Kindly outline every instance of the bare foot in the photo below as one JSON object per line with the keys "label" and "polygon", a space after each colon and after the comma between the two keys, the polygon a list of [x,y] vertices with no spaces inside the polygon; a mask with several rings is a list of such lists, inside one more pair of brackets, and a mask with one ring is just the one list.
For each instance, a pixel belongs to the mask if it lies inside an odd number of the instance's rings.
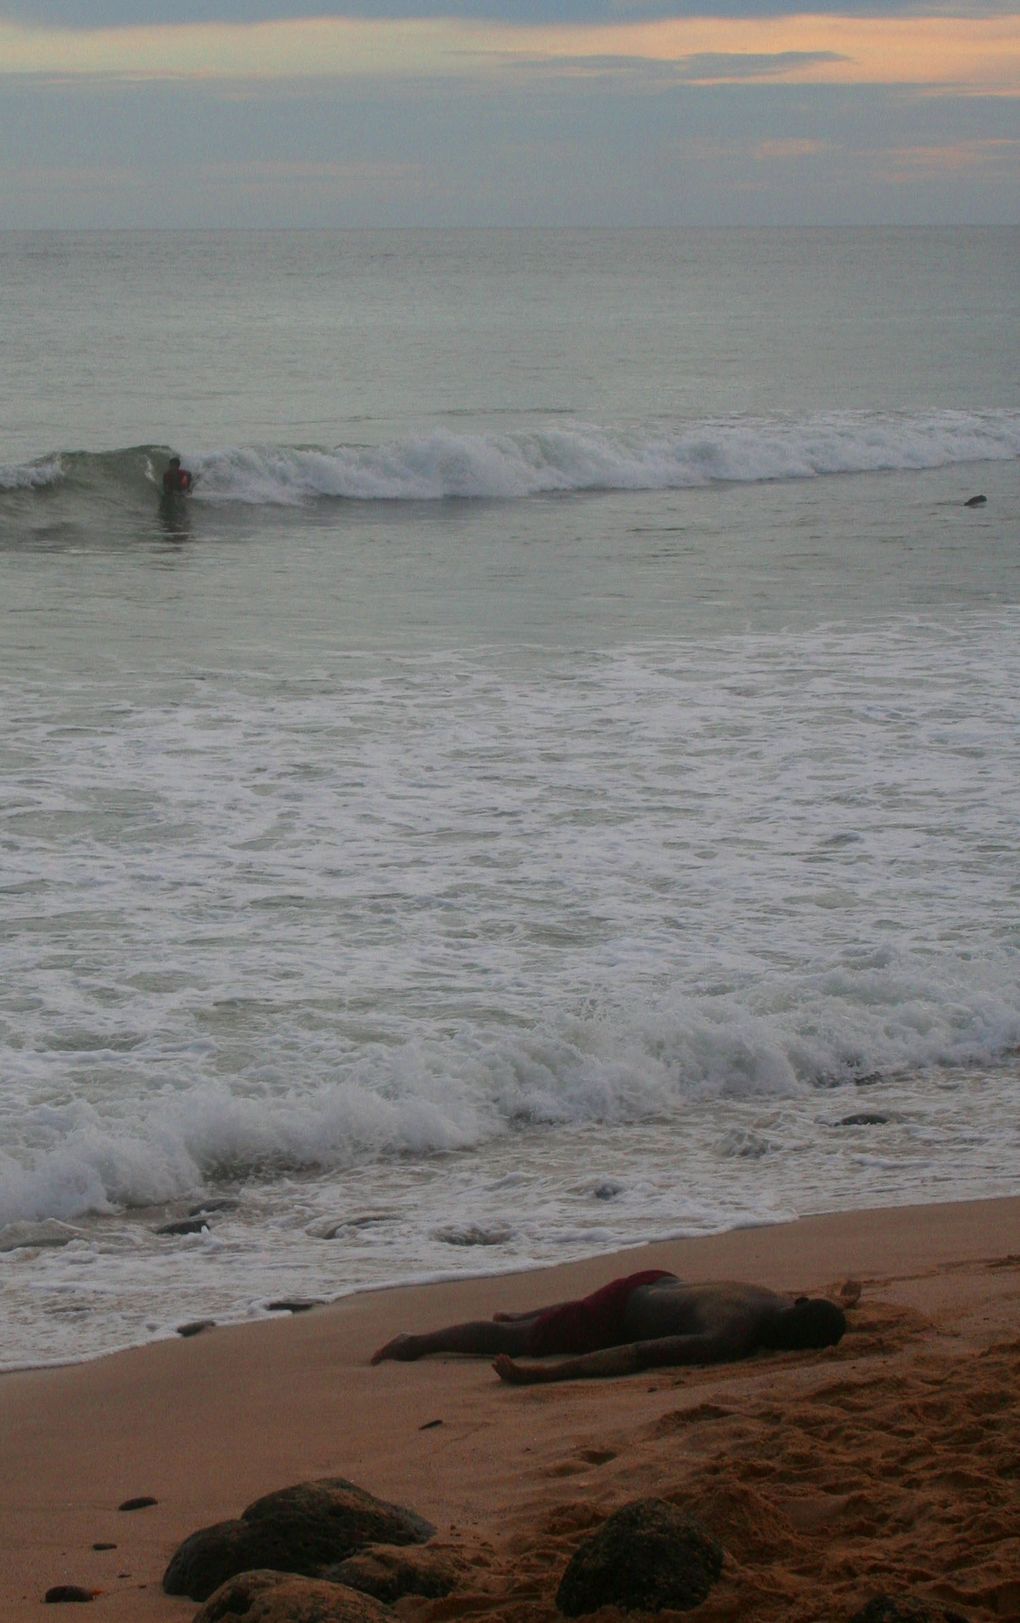
{"label": "bare foot", "polygon": [[406,1361],[414,1361],[419,1355],[417,1348],[417,1337],[407,1333],[401,1333],[376,1351],[369,1361],[373,1365],[389,1360]]}
{"label": "bare foot", "polygon": [[533,1366],[522,1366],[516,1363],[506,1354],[499,1354],[491,1365],[501,1380],[508,1384],[533,1384],[542,1378],[541,1372]]}

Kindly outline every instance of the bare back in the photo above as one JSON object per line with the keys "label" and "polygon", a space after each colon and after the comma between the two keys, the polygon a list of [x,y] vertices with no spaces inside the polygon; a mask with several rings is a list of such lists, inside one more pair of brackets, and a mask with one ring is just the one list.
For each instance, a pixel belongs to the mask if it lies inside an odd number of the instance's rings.
{"label": "bare back", "polygon": [[680,1335],[713,1335],[721,1333],[741,1339],[755,1340],[761,1324],[792,1304],[791,1298],[762,1287],[736,1282],[690,1284],[668,1277],[635,1289],[627,1304],[624,1325],[628,1341],[640,1341]]}

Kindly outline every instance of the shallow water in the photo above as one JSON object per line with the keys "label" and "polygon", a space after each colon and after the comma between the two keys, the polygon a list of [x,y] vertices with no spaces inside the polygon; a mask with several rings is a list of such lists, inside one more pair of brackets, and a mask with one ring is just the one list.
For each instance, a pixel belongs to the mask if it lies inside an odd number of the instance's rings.
{"label": "shallow water", "polygon": [[[0,1238],[7,1364],[80,1357],[170,1330],[185,1318],[258,1315],[274,1297],[534,1265],[657,1237],[779,1220],[810,1211],[1017,1192],[1017,534],[1016,233],[409,233],[0,235],[5,288],[43,315],[32,344],[18,322],[0,478],[3,884],[8,967],[0,993]],[[166,509],[155,485],[174,443],[199,476],[194,500]],[[160,1237],[157,1227],[213,1199],[205,1234]]]}

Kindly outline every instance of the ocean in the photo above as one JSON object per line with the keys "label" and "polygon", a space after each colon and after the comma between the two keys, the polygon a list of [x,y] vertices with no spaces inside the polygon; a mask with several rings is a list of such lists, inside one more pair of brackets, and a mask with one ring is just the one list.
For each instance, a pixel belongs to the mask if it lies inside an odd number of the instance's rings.
{"label": "ocean", "polygon": [[[173,1333],[184,1321],[263,1318],[284,1298],[327,1299],[402,1282],[516,1271],[668,1237],[771,1224],[809,1213],[1015,1194],[1020,1190],[1020,873],[1017,860],[1020,642],[1020,231],[930,230],[0,233],[7,383],[0,406],[0,847],[5,971],[0,982],[0,1368],[78,1360]],[[196,474],[192,497],[166,505],[158,486],[171,450]]]}

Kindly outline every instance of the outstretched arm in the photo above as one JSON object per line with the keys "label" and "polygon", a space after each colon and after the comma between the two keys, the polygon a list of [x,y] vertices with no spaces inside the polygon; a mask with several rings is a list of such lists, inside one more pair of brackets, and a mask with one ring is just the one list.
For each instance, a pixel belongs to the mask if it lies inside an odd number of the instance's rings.
{"label": "outstretched arm", "polygon": [[501,1379],[509,1384],[534,1384],[573,1379],[598,1378],[630,1374],[652,1367],[708,1363],[740,1358],[752,1349],[752,1342],[740,1336],[716,1334],[689,1334],[636,1342],[597,1351],[551,1364],[541,1363],[520,1364],[503,1353],[494,1362],[493,1367]]}

